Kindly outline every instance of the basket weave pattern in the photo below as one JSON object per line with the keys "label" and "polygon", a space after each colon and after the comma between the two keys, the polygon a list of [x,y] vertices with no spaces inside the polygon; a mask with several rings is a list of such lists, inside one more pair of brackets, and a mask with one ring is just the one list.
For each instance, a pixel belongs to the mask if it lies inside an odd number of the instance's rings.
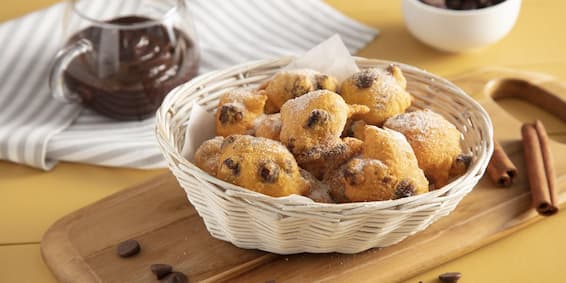
{"label": "basket weave pattern", "polygon": [[[291,62],[292,58],[281,58],[254,62],[215,72],[199,77],[173,90],[166,98],[157,113],[156,134],[161,150],[169,164],[170,169],[186,192],[189,200],[204,220],[206,226],[211,235],[243,248],[253,248],[283,254],[306,252],[328,252],[355,253],[375,247],[384,247],[392,245],[424,229],[441,217],[450,213],[467,193],[471,191],[483,174],[493,150],[492,138],[493,134],[491,122],[487,114],[476,102],[448,81],[413,67],[398,63],[407,79],[409,92],[415,97],[413,105],[419,108],[428,108],[442,115],[462,132],[462,145],[465,152],[473,153],[474,159],[466,174],[454,180],[443,188],[421,195],[395,200],[363,203],[329,204],[313,203],[307,204],[285,199],[274,198],[250,191],[214,178],[201,170],[181,155],[187,121],[193,104],[197,103],[213,112],[220,96],[227,90],[239,87],[257,85]],[[360,67],[386,67],[393,62],[372,59],[356,58]]]}

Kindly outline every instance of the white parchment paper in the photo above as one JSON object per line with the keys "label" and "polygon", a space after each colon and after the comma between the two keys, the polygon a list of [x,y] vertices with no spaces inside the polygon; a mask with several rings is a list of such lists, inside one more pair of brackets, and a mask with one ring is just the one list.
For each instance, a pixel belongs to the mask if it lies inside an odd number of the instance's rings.
{"label": "white parchment paper", "polygon": [[[334,35],[311,49],[301,56],[298,57],[283,69],[302,69],[306,68],[311,69],[334,76],[340,82],[355,73],[359,71],[354,59],[350,54],[339,35]],[[182,150],[182,155],[189,160],[193,160],[195,152],[202,143],[207,140],[215,137],[215,125],[214,114],[207,111],[196,103],[193,107],[187,126],[185,136],[185,141]]]}

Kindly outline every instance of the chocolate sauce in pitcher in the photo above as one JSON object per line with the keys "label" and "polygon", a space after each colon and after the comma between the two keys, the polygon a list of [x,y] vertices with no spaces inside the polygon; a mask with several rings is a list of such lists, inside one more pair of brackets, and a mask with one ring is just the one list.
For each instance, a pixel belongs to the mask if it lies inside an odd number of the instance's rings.
{"label": "chocolate sauce in pitcher", "polygon": [[82,99],[82,103],[98,112],[107,116],[122,120],[140,120],[153,115],[167,93],[176,86],[189,80],[197,74],[199,61],[199,54],[196,46],[189,36],[176,28],[158,24],[139,27],[127,27],[130,25],[152,21],[152,19],[138,16],[126,16],[107,21],[111,24],[125,25],[124,29],[97,27],[89,27],[76,33],[69,41],[71,43],[81,39],[86,39],[92,44],[93,50],[78,56],[71,62],[65,72],[65,82],[70,91],[78,94]]}

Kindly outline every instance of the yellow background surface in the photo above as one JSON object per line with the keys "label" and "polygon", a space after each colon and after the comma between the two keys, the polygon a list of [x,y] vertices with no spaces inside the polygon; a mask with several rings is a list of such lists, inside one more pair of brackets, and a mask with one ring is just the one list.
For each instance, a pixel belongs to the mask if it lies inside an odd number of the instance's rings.
{"label": "yellow background surface", "polygon": [[[42,234],[54,221],[68,213],[129,186],[143,182],[165,171],[161,170],[148,171],[111,168],[64,163],[47,173],[26,167],[0,161],[0,282],[17,282],[50,283],[56,281],[41,260],[39,245]],[[479,67],[491,65],[512,67],[526,70],[546,72],[566,81],[566,24],[565,20],[566,0],[524,0],[519,20],[513,31],[499,43],[478,52],[466,54],[449,54],[436,51],[415,40],[408,32],[403,23],[399,1],[383,0],[328,0],[329,4],[351,17],[380,30],[380,36],[360,52],[360,56],[379,58],[403,62],[420,67],[443,76],[460,73]],[[449,271],[459,271],[463,273],[462,282],[566,282],[566,212],[544,220],[510,236],[453,261],[437,267],[406,282],[435,282],[438,274]],[[5,21],[58,2],[54,0],[2,0],[0,7],[0,21]],[[566,134],[566,127],[563,123],[554,126],[552,135],[563,141]],[[530,111],[523,105],[510,105],[518,110]]]}

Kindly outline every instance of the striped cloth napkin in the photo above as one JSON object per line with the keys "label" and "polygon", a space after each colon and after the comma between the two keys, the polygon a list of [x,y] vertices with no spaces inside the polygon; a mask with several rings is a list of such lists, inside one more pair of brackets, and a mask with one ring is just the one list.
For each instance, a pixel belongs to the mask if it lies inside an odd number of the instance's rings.
{"label": "striped cloth napkin", "polygon": [[[61,104],[51,98],[47,80],[51,60],[63,42],[60,24],[64,11],[62,3],[0,25],[0,41],[3,45],[0,55],[0,105],[0,158],[49,171],[59,160],[109,166],[151,169],[166,166],[153,135],[154,119],[131,122],[117,122],[76,105]],[[188,6],[192,13],[201,50],[200,74],[251,60],[302,53],[334,34],[340,34],[351,54],[363,47],[377,35],[377,31],[343,15],[319,0],[188,0]],[[109,2],[103,7],[91,7],[103,15],[119,8]]]}

